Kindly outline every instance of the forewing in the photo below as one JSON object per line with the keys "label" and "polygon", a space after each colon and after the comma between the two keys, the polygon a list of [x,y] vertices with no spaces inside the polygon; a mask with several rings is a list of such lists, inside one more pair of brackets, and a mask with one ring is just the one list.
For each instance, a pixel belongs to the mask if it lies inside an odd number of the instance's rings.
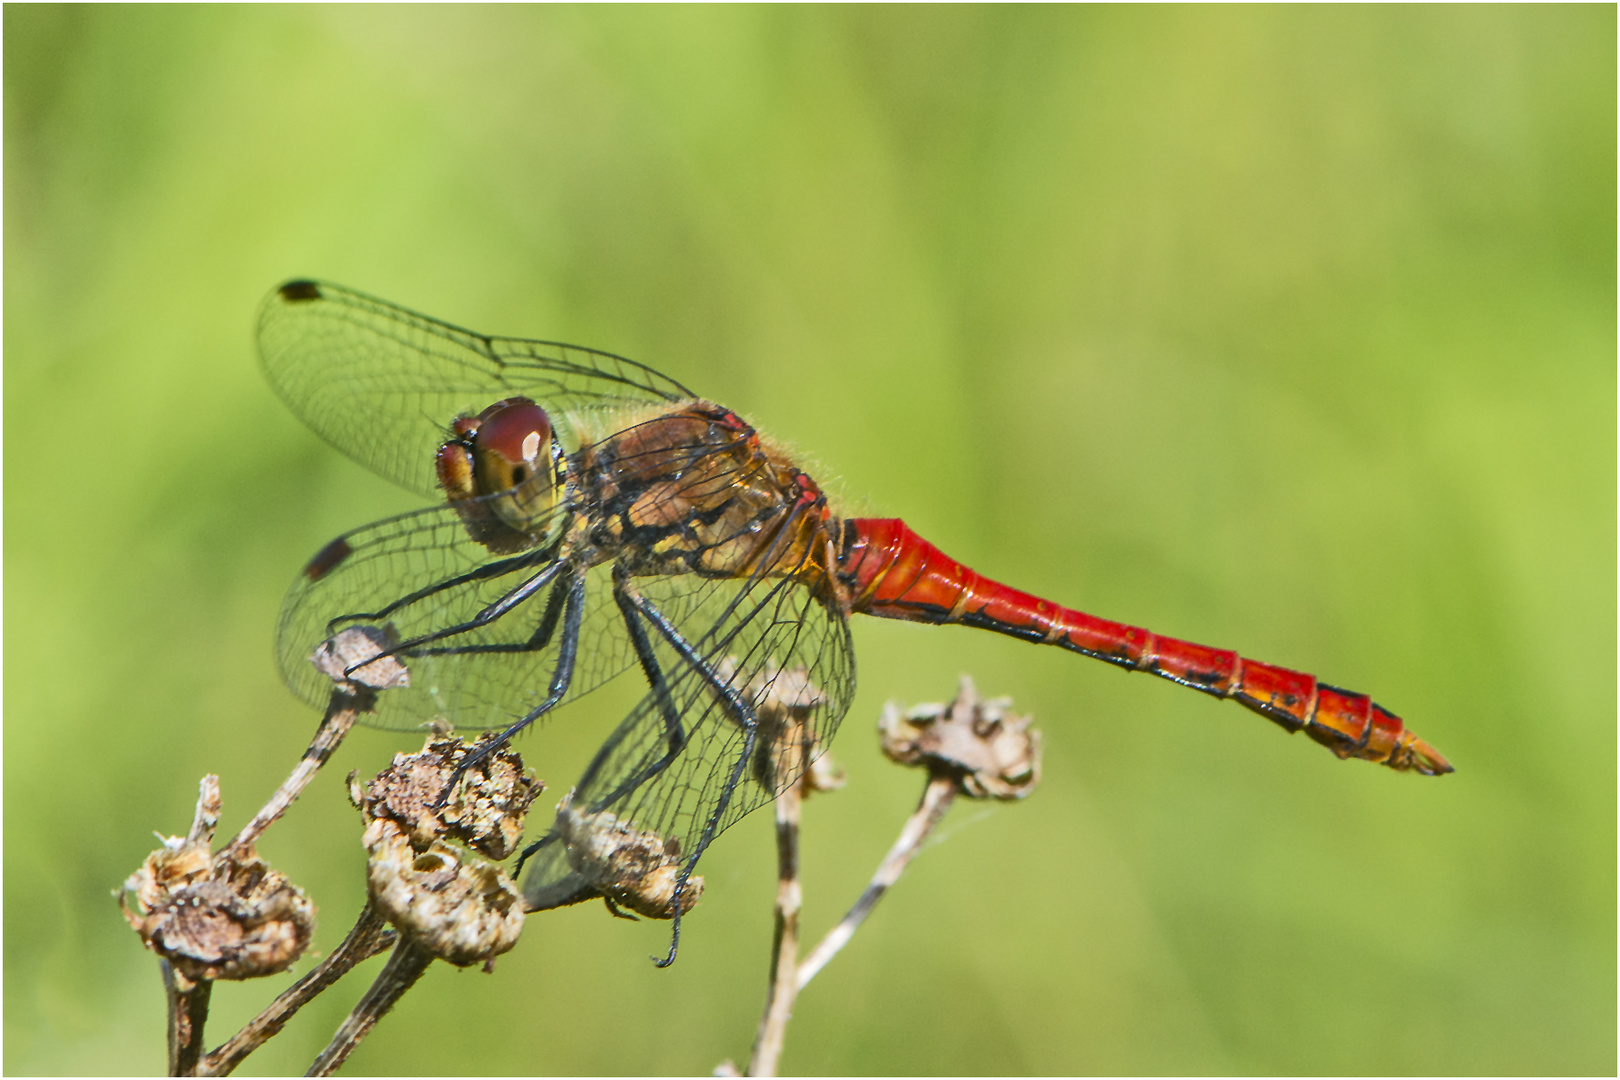
{"label": "forewing", "polygon": [[352,290],[323,282],[291,281],[276,289],[262,305],[256,330],[261,361],[270,383],[295,415],[337,448],[385,477],[422,494],[436,496],[435,453],[456,417],[479,412],[495,401],[512,396],[529,397],[553,414],[585,414],[694,397],[684,386],[639,363],[614,355],[559,343],[484,335],[433,319]]}
{"label": "forewing", "polygon": [[[611,814],[614,821],[677,843],[682,859],[699,854],[709,841],[744,815],[776,798],[829,743],[853,695],[855,679],[853,651],[846,617],[837,606],[795,578],[726,581],[678,624],[699,659],[695,663],[665,637],[649,635],[668,686],[667,697],[651,691],[610,736],[575,789],[570,808],[588,814]],[[535,909],[577,900],[581,881],[570,866],[561,842],[543,845],[525,882],[525,894]],[[662,611],[666,606],[667,581],[633,582]],[[740,698],[752,711],[758,724],[751,737],[735,703]]]}

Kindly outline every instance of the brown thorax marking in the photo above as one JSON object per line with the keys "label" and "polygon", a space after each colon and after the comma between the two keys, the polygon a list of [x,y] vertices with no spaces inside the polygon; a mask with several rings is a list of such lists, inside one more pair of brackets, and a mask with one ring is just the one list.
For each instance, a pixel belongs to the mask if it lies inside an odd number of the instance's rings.
{"label": "brown thorax marking", "polygon": [[[575,477],[584,490],[584,505],[600,508],[590,536],[602,558],[616,558],[631,575],[694,573],[709,577],[735,578],[757,573],[825,578],[830,516],[818,487],[733,412],[700,400],[651,417],[580,451]],[[812,503],[795,514],[796,505]]]}

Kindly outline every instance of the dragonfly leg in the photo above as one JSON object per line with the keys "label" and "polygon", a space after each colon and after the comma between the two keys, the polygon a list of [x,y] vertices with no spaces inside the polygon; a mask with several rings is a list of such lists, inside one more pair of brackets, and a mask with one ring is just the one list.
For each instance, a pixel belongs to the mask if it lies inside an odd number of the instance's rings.
{"label": "dragonfly leg", "polygon": [[454,654],[490,651],[529,651],[530,642],[491,646],[463,646],[440,650],[423,650],[420,646],[473,631],[494,623],[550,584],[572,564],[564,560],[556,560],[539,573],[524,581],[489,605],[468,621],[434,631],[396,644],[386,655],[413,656]]}
{"label": "dragonfly leg", "polygon": [[452,576],[402,596],[375,612],[358,612],[337,616],[328,622],[328,634],[333,635],[343,624],[364,623],[378,623],[388,618],[397,611],[442,592],[474,582],[495,579],[542,564],[554,574],[561,540],[546,549],[481,565],[470,571]]}
{"label": "dragonfly leg", "polygon": [[602,898],[609,912],[613,917],[629,921],[640,921],[639,917],[632,913],[625,910],[615,903],[613,899],[609,896],[604,895]]}
{"label": "dragonfly leg", "polygon": [[439,639],[450,634],[463,633],[488,623],[468,623],[411,640],[396,647],[395,651],[411,657],[478,654],[483,653],[520,653],[540,651],[549,646],[564,608],[570,581],[554,581],[543,613],[534,633],[525,641],[423,648],[420,643]]}
{"label": "dragonfly leg", "polygon": [[[562,633],[558,648],[558,657],[546,698],[532,710],[494,739],[485,742],[462,758],[435,805],[442,806],[466,772],[506,745],[513,737],[557,705],[566,695],[575,669],[585,602],[585,575],[580,573],[574,576],[565,593],[554,591],[552,600],[548,605],[548,617],[555,608],[559,597],[566,596],[562,617]],[[548,639],[556,621],[554,617],[545,618],[535,636],[540,637],[542,631]]]}
{"label": "dragonfly leg", "polygon": [[725,813],[753,756],[759,725],[754,709],[737,691],[733,684],[691,646],[662,612],[645,598],[635,595],[629,598],[634,607],[670,644],[681,658],[713,689],[744,733],[743,746],[690,854],[686,859],[677,878],[671,902],[672,918],[672,937],[669,951],[664,958],[654,962],[661,968],[673,963],[678,949],[683,893],[697,863],[718,832]]}
{"label": "dragonfly leg", "polygon": [[[656,776],[669,766],[686,746],[688,738],[669,688],[667,680],[642,621],[648,609],[662,619],[661,613],[634,590],[625,576],[616,569],[614,576],[614,597],[633,647],[664,722],[666,752],[659,758],[619,784],[606,795],[590,804],[591,812],[599,812]],[[595,766],[582,779],[581,786],[587,783]]]}
{"label": "dragonfly leg", "polygon": [[560,840],[560,834],[554,830],[550,830],[539,839],[525,847],[519,854],[512,873],[513,878],[520,876],[527,861],[546,847]]}
{"label": "dragonfly leg", "polygon": [[[663,720],[667,748],[662,756],[590,804],[590,812],[597,813],[635,790],[668,767],[685,747],[687,737],[668,687],[667,681],[642,621],[636,602],[640,598],[629,584],[628,577],[616,569],[614,576],[614,597],[630,640]],[[519,874],[528,860],[562,838],[554,828],[520,852],[513,874]],[[584,788],[590,781],[595,771],[606,758],[605,746],[580,781],[579,787]]]}

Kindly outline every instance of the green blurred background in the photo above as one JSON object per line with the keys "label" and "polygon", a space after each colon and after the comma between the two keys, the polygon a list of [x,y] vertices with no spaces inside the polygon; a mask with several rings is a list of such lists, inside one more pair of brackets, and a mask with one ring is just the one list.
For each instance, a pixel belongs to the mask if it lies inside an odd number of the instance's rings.
{"label": "green blurred background", "polygon": [[[799,1000],[782,1068],[809,1073],[1612,1073],[1616,1067],[1616,16],[1614,7],[1443,9],[5,8],[5,1071],[160,1073],[164,1014],[157,972],[109,897],[164,832],[184,832],[202,773],[222,775],[227,830],[238,828],[293,763],[317,720],[278,686],[270,645],[280,595],[306,558],[336,532],[419,503],[346,461],[297,424],[259,377],[250,334],[256,303],[284,277],[321,275],[482,330],[576,341],[648,361],[795,446],[850,510],[904,517],[958,559],[1064,602],[1373,691],[1459,766],[1439,781],[1346,762],[1233,706],[1058,652],[974,632],[867,621],[856,627],[862,687],[836,748],[852,784],[807,808],[806,923],[817,937],[856,895],[920,793],[921,779],[882,762],[871,731],[883,702],[947,698],[962,670],[1034,714],[1047,735],[1044,788],[1020,806],[962,806],[853,943]],[[596,905],[538,917],[493,974],[436,967],[351,1059],[350,1072],[700,1073],[747,1054],[765,985],[775,871],[768,813],[734,828],[704,862],[709,888],[671,971],[652,968],[667,927],[613,921]],[[358,822],[341,782],[415,740],[358,732],[262,849],[321,905],[320,951],[340,941],[364,896]],[[634,687],[584,700],[520,748],[556,792],[567,787]],[[244,1072],[302,1072],[380,960],[300,1015]],[[221,1040],[291,979],[217,988],[209,1042]]]}

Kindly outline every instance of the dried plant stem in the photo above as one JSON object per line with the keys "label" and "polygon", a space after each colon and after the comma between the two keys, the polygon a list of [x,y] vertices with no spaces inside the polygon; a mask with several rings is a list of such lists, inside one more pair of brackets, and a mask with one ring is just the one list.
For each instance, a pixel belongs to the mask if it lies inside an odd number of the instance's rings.
{"label": "dried plant stem", "polygon": [[300,1008],[337,981],[353,967],[395,943],[396,936],[376,909],[368,901],[355,925],[342,943],[316,967],[281,994],[258,1016],[227,1042],[203,1058],[195,1070],[195,1076],[227,1076],[253,1051],[280,1031]]}
{"label": "dried plant stem", "polygon": [[329,1045],[315,1060],[306,1076],[328,1076],[338,1068],[376,1023],[418,979],[435,957],[410,939],[401,937],[387,963],[365,995],[342,1024]]}
{"label": "dried plant stem", "polygon": [[354,684],[345,684],[354,688],[346,690],[341,686],[333,690],[326,713],[314,738],[295,768],[264,806],[227,845],[226,851],[241,850],[253,844],[264,831],[285,812],[339,745],[355,722],[358,713],[371,710],[375,697],[374,692]]}
{"label": "dried plant stem", "polygon": [[[168,1005],[169,1075],[196,1075],[200,1069],[212,1074],[230,1071],[254,1048],[275,1032],[307,997],[293,1005],[270,1030],[241,1044],[241,1034],[206,1059],[203,1055],[203,1035],[213,981],[190,979],[166,961],[160,961]],[[264,830],[284,813],[346,736],[359,711],[369,710],[374,700],[374,691],[358,686],[354,691],[335,688],[326,714],[312,742],[293,771],[250,822],[211,859],[216,869],[250,849]],[[210,775],[204,778],[188,840],[193,844],[210,845],[217,825],[220,809],[218,777]],[[348,967],[359,961],[348,958]]]}
{"label": "dried plant stem", "polygon": [[213,982],[209,980],[194,982],[179,972],[166,960],[159,960],[168,1004],[168,1042],[169,1076],[192,1075],[201,1054],[203,1034]]}
{"label": "dried plant stem", "polygon": [[796,971],[796,989],[801,990],[843,947],[900,875],[953,802],[957,791],[956,780],[947,773],[930,770],[930,779],[917,809],[906,822],[901,833],[861,896],[844,917],[815,947]]}
{"label": "dried plant stem", "polygon": [[796,978],[796,970],[802,890],[799,878],[798,837],[802,797],[800,786],[794,783],[776,802],[776,828],[779,874],[775,913],[775,935],[770,988],[747,1073],[750,1077],[775,1076],[788,1022],[799,987]]}
{"label": "dried plant stem", "polygon": [[200,781],[198,802],[194,811],[194,819],[187,836],[189,842],[202,844],[211,843],[217,826],[222,804],[218,775],[208,774]]}

